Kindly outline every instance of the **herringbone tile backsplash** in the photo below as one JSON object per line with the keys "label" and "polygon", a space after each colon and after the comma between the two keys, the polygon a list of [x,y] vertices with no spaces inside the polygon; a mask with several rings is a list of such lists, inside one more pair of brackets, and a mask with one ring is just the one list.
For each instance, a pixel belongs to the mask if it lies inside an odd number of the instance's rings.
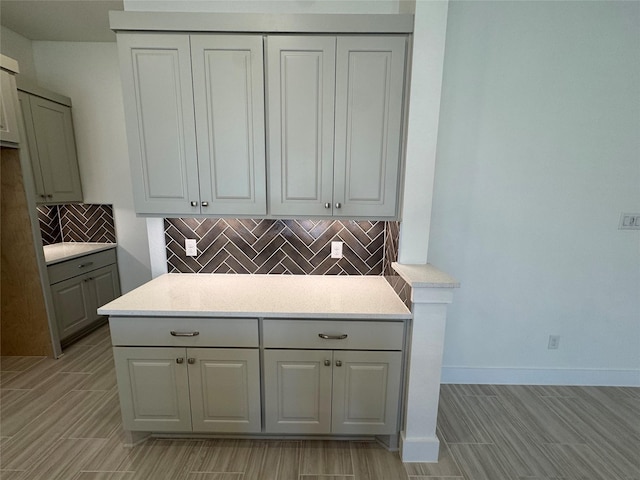
{"label": "herringbone tile backsplash", "polygon": [[115,243],[116,239],[112,205],[78,204],[67,204],[69,205],[38,206],[38,214],[41,232],[44,245],[62,242],[94,242]]}
{"label": "herringbone tile backsplash", "polygon": [[[284,274],[382,275],[385,259],[385,222],[355,221],[217,219],[171,218],[164,221],[168,268],[168,272],[195,273],[239,273]],[[343,241],[343,259],[330,259],[331,241]],[[187,257],[183,241],[188,238],[197,239],[197,257]]]}

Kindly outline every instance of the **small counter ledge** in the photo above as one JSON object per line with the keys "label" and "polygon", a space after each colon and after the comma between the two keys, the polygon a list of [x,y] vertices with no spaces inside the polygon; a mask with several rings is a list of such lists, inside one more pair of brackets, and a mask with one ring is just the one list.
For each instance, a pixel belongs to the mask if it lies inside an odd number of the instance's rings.
{"label": "small counter ledge", "polygon": [[448,274],[439,270],[430,264],[415,265],[411,264],[400,264],[393,261],[392,267],[405,282],[406,282],[413,288],[460,288],[460,283]]}
{"label": "small counter ledge", "polygon": [[45,261],[47,266],[75,258],[81,257],[90,254],[105,250],[106,250],[118,247],[116,243],[79,242],[78,242],[64,242],[43,246]]}
{"label": "small counter ledge", "polygon": [[131,316],[241,317],[316,319],[329,318],[375,320],[399,320],[411,318],[411,313],[382,276],[331,276],[307,275],[210,274],[169,273],[160,276],[100,308],[97,312],[102,315]]}

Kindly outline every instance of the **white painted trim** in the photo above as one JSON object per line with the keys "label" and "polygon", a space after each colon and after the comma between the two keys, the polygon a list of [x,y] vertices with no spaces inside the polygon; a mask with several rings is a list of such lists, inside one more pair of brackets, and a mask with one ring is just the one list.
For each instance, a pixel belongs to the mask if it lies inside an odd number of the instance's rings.
{"label": "white painted trim", "polygon": [[149,249],[151,273],[153,279],[163,274],[168,273],[166,247],[164,229],[164,218],[146,218]]}
{"label": "white painted trim", "polygon": [[517,385],[572,385],[640,387],[640,370],[593,369],[549,368],[512,368],[490,367],[445,367],[442,370],[441,382],[449,384],[494,384]]}
{"label": "white painted trim", "polygon": [[400,452],[401,460],[406,463],[408,462],[433,463],[438,462],[439,448],[439,440],[437,436],[429,437],[407,437],[405,431],[401,431]]}

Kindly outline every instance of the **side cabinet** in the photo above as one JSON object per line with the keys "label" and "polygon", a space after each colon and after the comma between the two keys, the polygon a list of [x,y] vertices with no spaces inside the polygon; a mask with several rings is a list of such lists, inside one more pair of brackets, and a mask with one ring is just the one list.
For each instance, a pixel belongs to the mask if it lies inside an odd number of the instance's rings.
{"label": "side cabinet", "polygon": [[[260,376],[257,320],[245,319],[119,318],[111,321],[112,338],[114,345],[114,355],[124,429],[134,431],[249,433],[261,432]],[[222,348],[236,345],[244,348]],[[152,346],[163,342],[165,346]]]}
{"label": "side cabinet", "polygon": [[289,215],[391,218],[397,215],[397,201],[401,167],[402,123],[406,36],[382,35],[327,37],[267,36],[267,70],[269,117],[270,207],[273,215]]}
{"label": "side cabinet", "polygon": [[[330,434],[353,434],[374,435],[397,434],[403,339],[403,324],[399,322],[312,321],[264,320],[264,343],[265,427],[267,433]],[[299,350],[284,350],[297,347]]]}
{"label": "side cabinet", "polygon": [[0,141],[15,144],[20,143],[20,137],[18,127],[18,119],[15,102],[15,96],[16,88],[14,75],[8,71],[0,70]]}
{"label": "side cabinet", "polygon": [[19,90],[18,95],[26,132],[28,149],[33,171],[37,203],[61,203],[82,202],[83,198],[75,141],[71,110],[69,106]]}
{"label": "side cabinet", "polygon": [[116,298],[120,295],[120,286],[116,262],[115,249],[105,251],[50,265],[48,271],[58,331],[62,343],[67,344],[85,331],[93,327],[102,317],[95,312],[98,308]]}
{"label": "side cabinet", "polygon": [[158,34],[118,34],[118,42],[136,213],[142,214],[183,215],[206,214],[266,214],[263,69],[262,36]]}

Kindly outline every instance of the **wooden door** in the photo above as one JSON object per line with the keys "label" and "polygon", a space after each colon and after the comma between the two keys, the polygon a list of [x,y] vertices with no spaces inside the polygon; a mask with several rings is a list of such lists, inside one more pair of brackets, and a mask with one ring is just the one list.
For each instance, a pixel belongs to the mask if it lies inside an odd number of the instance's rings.
{"label": "wooden door", "polygon": [[118,41],[129,152],[131,164],[135,206],[137,213],[175,215],[200,213],[200,199],[197,164],[190,48],[188,35],[168,34],[118,34]]}
{"label": "wooden door", "polygon": [[401,352],[369,351],[334,351],[333,383],[332,424],[332,434],[398,434],[398,409],[400,394]]}
{"label": "wooden door", "polygon": [[191,35],[191,50],[200,188],[202,214],[247,214],[266,215],[266,184],[263,60],[262,36],[248,35]]}
{"label": "wooden door", "polygon": [[153,431],[182,432],[191,431],[191,424],[186,349],[173,347],[162,348],[140,347],[114,347],[113,350],[124,429],[134,431]]}
{"label": "wooden door", "polygon": [[265,418],[266,433],[284,433],[315,434],[330,433],[331,425],[331,406],[332,352],[324,350],[264,350]]}
{"label": "wooden door", "polygon": [[268,36],[267,43],[268,122],[270,206],[272,215],[332,215],[333,182],[334,99],[335,69],[335,37],[315,36]]}
{"label": "wooden door", "polygon": [[336,82],[334,183],[334,204],[341,208],[334,208],[334,215],[352,217],[394,217],[397,213],[397,199],[401,160],[403,93],[406,37],[402,36],[344,36],[337,39]]}
{"label": "wooden door", "polygon": [[187,348],[193,430],[197,432],[210,432],[259,433],[261,429],[261,415],[259,354],[257,349],[235,349]]}

